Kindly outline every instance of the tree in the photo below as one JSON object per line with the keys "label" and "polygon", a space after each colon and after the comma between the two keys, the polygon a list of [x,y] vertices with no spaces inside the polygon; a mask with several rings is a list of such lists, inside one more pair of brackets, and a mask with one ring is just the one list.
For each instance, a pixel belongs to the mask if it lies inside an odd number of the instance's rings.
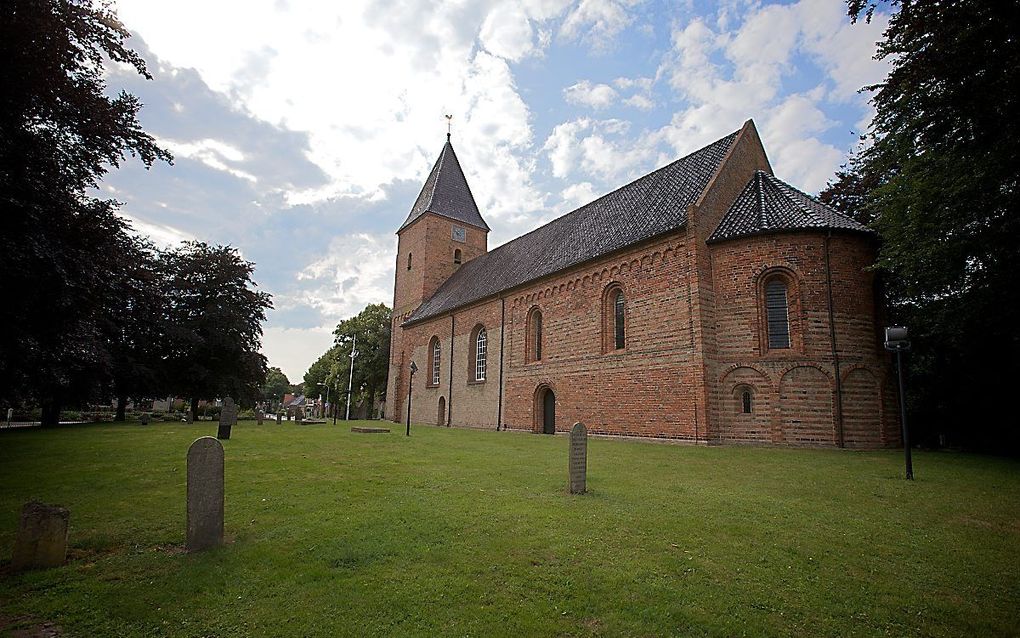
{"label": "tree", "polygon": [[164,254],[165,268],[168,275],[167,373],[170,386],[180,395],[191,397],[191,412],[196,415],[198,400],[225,396],[235,397],[239,404],[251,404],[259,397],[267,376],[267,362],[261,351],[262,324],[267,309],[272,307],[270,294],[259,290],[252,278],[254,264],[243,260],[234,248],[192,241]]}
{"label": "tree", "polygon": [[[1020,12],[1016,2],[1001,4],[970,0],[943,2],[882,2],[894,11],[877,56],[891,60],[891,71],[882,83],[869,87],[876,113],[862,146],[843,173],[821,196],[853,209],[856,217],[869,220],[883,238],[877,267],[886,273],[892,319],[910,325],[915,348],[911,365],[910,404],[916,423],[930,426],[928,434],[949,434],[1002,448],[1001,434],[1017,437],[1017,431],[1004,426],[1012,422],[1011,367],[1020,352],[1020,279],[1016,275],[1020,266],[1018,179],[1020,175],[1016,86],[1020,85]],[[878,3],[849,0],[850,19],[870,19]]]}
{"label": "tree", "polygon": [[43,424],[55,424],[63,402],[81,400],[96,392],[100,380],[110,378],[112,361],[103,323],[125,267],[124,256],[130,242],[123,219],[116,215],[117,202],[87,196],[110,167],[117,167],[127,154],[139,156],[147,167],[158,160],[172,160],[138,124],[139,100],[124,92],[113,98],[106,95],[103,64],[105,59],[130,66],[150,80],[143,60],[123,44],[129,34],[107,6],[79,0],[12,0],[4,4],[4,17],[0,24],[0,141],[0,209],[3,215],[3,231],[0,235],[0,340],[0,400],[12,403],[36,396],[43,407]]}
{"label": "tree", "polygon": [[334,331],[336,358],[328,382],[339,389],[337,404],[341,404],[340,397],[346,397],[346,389],[350,373],[350,357],[355,335],[357,335],[357,356],[354,369],[351,404],[367,402],[370,409],[378,394],[385,391],[388,372],[392,310],[384,304],[374,304],[368,306],[356,316],[341,322]]}
{"label": "tree", "polygon": [[[335,365],[339,351],[334,345],[317,359],[309,368],[304,375],[303,379],[302,392],[309,399],[317,397],[320,393],[325,395],[325,389],[329,377]],[[330,385],[335,389],[331,396],[335,403],[336,391],[335,386]]]}
{"label": "tree", "polygon": [[262,388],[262,399],[267,401],[276,402],[280,401],[285,394],[291,392],[291,385],[289,380],[279,367],[270,367],[267,373],[266,381]]}

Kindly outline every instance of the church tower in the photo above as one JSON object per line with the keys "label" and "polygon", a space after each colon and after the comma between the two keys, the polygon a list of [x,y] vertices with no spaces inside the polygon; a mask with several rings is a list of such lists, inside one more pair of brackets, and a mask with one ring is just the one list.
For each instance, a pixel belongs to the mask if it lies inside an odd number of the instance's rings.
{"label": "church tower", "polygon": [[[404,340],[408,338],[401,326],[414,310],[431,297],[448,278],[467,262],[487,252],[487,235],[490,230],[479,211],[451,143],[449,132],[446,142],[410,212],[398,231],[398,248],[396,261],[389,370],[387,385],[387,417],[400,420],[405,408],[408,368],[415,344]],[[418,365],[424,365],[424,360],[419,358]]]}
{"label": "church tower", "polygon": [[446,142],[409,214],[397,232],[398,240],[393,310],[395,322],[404,318],[426,300],[463,264],[487,251],[487,235],[490,230],[479,211],[448,136]]}

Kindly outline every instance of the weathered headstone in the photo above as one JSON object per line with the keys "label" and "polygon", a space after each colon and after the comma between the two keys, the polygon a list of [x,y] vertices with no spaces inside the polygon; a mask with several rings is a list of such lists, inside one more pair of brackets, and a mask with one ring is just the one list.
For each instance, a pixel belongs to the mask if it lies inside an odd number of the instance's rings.
{"label": "weathered headstone", "polygon": [[186,422],[191,425],[194,421],[194,415],[190,409],[191,408],[189,408],[186,413]]}
{"label": "weathered headstone", "polygon": [[150,417],[149,413],[145,412],[143,412],[140,418],[140,421],[141,425],[148,425],[150,421]]}
{"label": "weathered headstone", "polygon": [[198,551],[223,544],[224,516],[224,450],[222,444],[215,438],[206,436],[198,439],[189,447],[187,458],[187,526],[186,549],[190,551]]}
{"label": "weathered headstone", "polygon": [[61,566],[66,561],[69,515],[69,511],[62,507],[33,501],[23,505],[12,561],[12,568],[17,571],[23,570]]}
{"label": "weathered headstone", "polygon": [[587,430],[582,423],[578,422],[573,425],[569,435],[569,489],[571,494],[582,494],[586,492]]}
{"label": "weathered headstone", "polygon": [[222,439],[229,439],[231,434],[231,427],[237,423],[237,408],[231,396],[223,398],[223,405],[221,409],[217,438]]}
{"label": "weathered headstone", "polygon": [[282,416],[280,412],[277,412],[276,417],[276,422],[279,426],[282,422]]}
{"label": "weathered headstone", "polygon": [[257,425],[262,425],[265,417],[265,413],[260,409],[256,411],[256,415]]}

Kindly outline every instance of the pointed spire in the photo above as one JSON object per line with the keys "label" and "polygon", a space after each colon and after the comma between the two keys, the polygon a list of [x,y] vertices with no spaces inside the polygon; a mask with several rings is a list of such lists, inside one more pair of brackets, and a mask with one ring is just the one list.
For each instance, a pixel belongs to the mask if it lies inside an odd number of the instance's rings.
{"label": "pointed spire", "polygon": [[459,221],[486,231],[490,230],[479,211],[451,143],[448,138],[408,216],[398,231],[402,230],[428,212]]}

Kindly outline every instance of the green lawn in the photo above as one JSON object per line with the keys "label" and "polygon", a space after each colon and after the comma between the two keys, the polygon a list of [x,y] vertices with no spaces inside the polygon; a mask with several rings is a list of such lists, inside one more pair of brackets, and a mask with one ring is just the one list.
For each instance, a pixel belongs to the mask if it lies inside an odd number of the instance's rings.
{"label": "green lawn", "polygon": [[0,618],[56,622],[70,636],[423,636],[617,635],[989,636],[1020,634],[1020,463],[944,452],[915,454],[915,482],[902,481],[902,453],[679,446],[592,439],[589,448],[589,495],[566,494],[567,438],[417,427],[407,439],[398,425],[390,435],[351,434],[345,426],[241,423],[226,443],[226,547],[196,555],[184,554],[185,453],[193,438],[215,432],[215,424],[98,425],[50,430],[0,431],[0,552],[8,562],[21,503],[33,498],[70,507],[72,559],[61,569],[0,577]]}

